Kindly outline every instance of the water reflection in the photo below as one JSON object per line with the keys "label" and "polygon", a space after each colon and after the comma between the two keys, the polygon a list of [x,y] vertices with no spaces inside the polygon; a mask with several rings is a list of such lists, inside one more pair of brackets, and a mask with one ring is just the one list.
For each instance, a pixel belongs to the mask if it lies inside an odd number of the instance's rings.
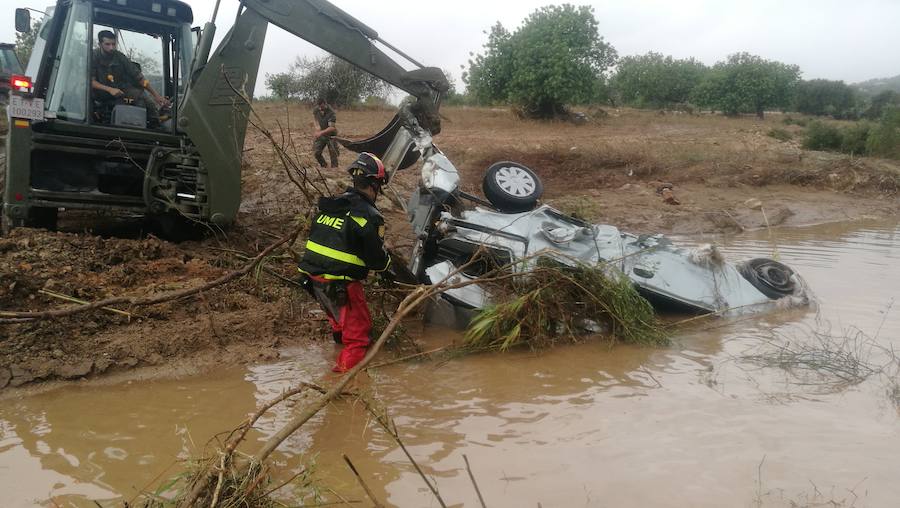
{"label": "water reflection", "polygon": [[25,488],[39,498],[62,496],[75,492],[92,499],[123,497],[128,499],[143,489],[151,488],[150,480],[166,470],[175,471],[173,467],[201,447],[214,435],[241,421],[253,407],[255,386],[234,373],[223,378],[136,382],[116,386],[72,387],[20,400],[7,401],[0,411],[0,438],[16,445],[0,448],[0,465],[15,473],[2,475],[14,484],[18,484],[20,461],[16,454],[24,453],[43,470],[55,474],[27,476],[41,482],[40,486]]}

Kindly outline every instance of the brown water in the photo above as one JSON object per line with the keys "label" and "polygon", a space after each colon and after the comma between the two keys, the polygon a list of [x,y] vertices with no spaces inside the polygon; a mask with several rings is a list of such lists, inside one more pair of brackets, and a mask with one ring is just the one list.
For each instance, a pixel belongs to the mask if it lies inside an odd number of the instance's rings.
{"label": "brown water", "polygon": [[[404,364],[385,367],[361,383],[389,407],[409,451],[437,484],[447,504],[478,506],[462,457],[466,453],[488,506],[709,506],[897,506],[900,502],[900,412],[884,375],[842,390],[820,380],[799,380],[778,369],[759,369],[739,359],[776,333],[800,341],[813,341],[810,329],[852,339],[856,328],[881,345],[900,347],[900,303],[892,305],[900,292],[900,226],[881,223],[850,223],[774,232],[743,236],[724,245],[730,259],[773,255],[774,243],[779,257],[803,275],[818,297],[818,310],[796,310],[729,321],[716,320],[678,335],[672,348],[609,347],[595,343],[561,347],[539,354],[523,352],[465,357],[443,364]],[[290,360],[196,378],[162,381],[136,381],[118,385],[87,383],[21,399],[4,401],[0,410],[0,506],[76,506],[117,505],[180,471],[179,460],[187,457],[216,433],[235,427],[254,408],[297,380],[321,380],[335,351],[325,346],[294,353]],[[279,449],[285,476],[314,456],[320,483],[352,500],[366,499],[340,457],[347,453],[380,499],[395,506],[438,506],[399,448],[358,406],[340,402],[329,407]],[[292,408],[283,408],[263,421],[251,444],[259,442],[290,418]],[[880,363],[885,355],[859,341],[858,351],[870,364]],[[443,341],[453,332],[432,329],[430,340]]]}

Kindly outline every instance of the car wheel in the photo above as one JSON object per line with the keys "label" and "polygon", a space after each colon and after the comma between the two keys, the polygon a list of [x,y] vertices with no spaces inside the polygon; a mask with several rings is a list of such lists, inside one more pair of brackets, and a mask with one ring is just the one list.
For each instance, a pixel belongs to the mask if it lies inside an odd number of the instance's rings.
{"label": "car wheel", "polygon": [[794,272],[790,267],[776,261],[765,258],[755,258],[744,263],[737,268],[743,277],[762,293],[770,299],[778,299],[793,294],[797,286],[793,278]]}
{"label": "car wheel", "polygon": [[543,191],[542,182],[535,172],[529,168],[516,162],[504,161],[492,164],[488,169],[484,177],[482,186],[485,197],[501,212],[514,213],[528,211],[534,208]]}

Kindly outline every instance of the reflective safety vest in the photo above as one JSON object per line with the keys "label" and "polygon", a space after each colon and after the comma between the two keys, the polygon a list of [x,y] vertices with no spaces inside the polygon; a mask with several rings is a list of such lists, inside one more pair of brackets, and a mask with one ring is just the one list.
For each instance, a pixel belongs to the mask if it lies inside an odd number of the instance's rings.
{"label": "reflective safety vest", "polygon": [[390,257],[385,250],[383,243],[385,227],[383,217],[366,197],[354,189],[349,189],[339,196],[318,199],[318,210],[310,230],[303,258],[299,265],[300,272],[333,280],[361,280],[366,278],[369,270],[382,271],[389,267]]}

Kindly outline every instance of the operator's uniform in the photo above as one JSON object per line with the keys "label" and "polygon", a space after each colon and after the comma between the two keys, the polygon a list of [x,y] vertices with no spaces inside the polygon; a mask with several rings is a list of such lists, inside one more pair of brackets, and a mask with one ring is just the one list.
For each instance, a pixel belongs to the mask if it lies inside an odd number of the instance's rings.
{"label": "operator's uniform", "polygon": [[144,88],[145,78],[137,65],[132,62],[122,53],[116,50],[107,56],[98,48],[94,48],[92,55],[92,77],[100,84],[122,90],[123,95],[115,97],[103,90],[92,90],[94,98],[102,103],[112,106],[119,104],[128,104],[145,108],[147,112],[147,117],[152,127],[159,124],[159,113],[155,103],[147,99]]}
{"label": "operator's uniform", "polygon": [[[338,159],[339,153],[337,145],[333,138],[335,133],[317,137],[314,141],[313,145],[315,157],[321,167],[326,167],[326,162],[322,154],[327,146],[332,169],[338,167]],[[317,106],[313,110],[314,119],[320,130],[323,130],[329,127],[336,127],[336,116],[334,111],[330,106],[321,112]]]}
{"label": "operator's uniform", "polygon": [[372,323],[361,281],[367,277],[369,270],[382,271],[387,269],[392,260],[384,248],[384,219],[372,202],[360,192],[352,188],[337,196],[319,198],[317,218],[311,227],[304,256],[298,269],[309,276],[313,283],[326,294],[333,305],[334,315],[328,317],[336,340],[344,345],[333,371],[345,372],[361,361],[365,355]]}

